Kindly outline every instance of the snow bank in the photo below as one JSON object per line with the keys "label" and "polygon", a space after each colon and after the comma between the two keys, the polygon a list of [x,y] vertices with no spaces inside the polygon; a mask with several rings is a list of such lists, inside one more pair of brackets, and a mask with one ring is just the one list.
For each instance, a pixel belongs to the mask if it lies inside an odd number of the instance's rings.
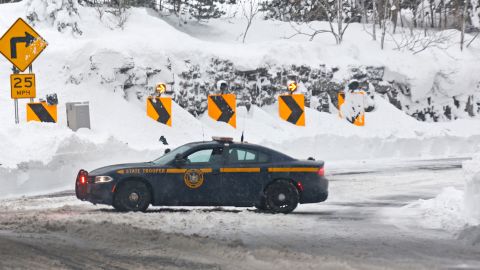
{"label": "snow bank", "polygon": [[476,154],[472,160],[463,162],[463,169],[465,180],[464,191],[453,187],[444,188],[442,192],[434,198],[426,200],[419,200],[400,208],[392,211],[392,221],[397,224],[406,226],[419,225],[426,228],[446,230],[452,232],[462,232],[458,235],[462,238],[480,242],[480,154]]}
{"label": "snow bank", "polygon": [[463,162],[463,166],[466,179],[465,191],[464,198],[465,210],[468,217],[471,223],[480,223],[480,154],[478,154],[470,161]]}
{"label": "snow bank", "polygon": [[[138,151],[131,149],[128,145],[110,137],[102,142],[89,140],[84,136],[79,136],[75,134],[70,134],[69,136],[57,137],[54,143],[48,151],[42,151],[50,158],[42,160],[41,158],[24,161],[17,163],[15,167],[0,167],[0,181],[1,191],[0,198],[11,197],[21,195],[34,195],[73,189],[76,175],[79,169],[83,168],[89,170],[114,163],[139,162],[153,159],[158,156],[158,151]],[[36,149],[36,154],[40,153],[40,149]],[[21,151],[27,151],[25,148]]]}

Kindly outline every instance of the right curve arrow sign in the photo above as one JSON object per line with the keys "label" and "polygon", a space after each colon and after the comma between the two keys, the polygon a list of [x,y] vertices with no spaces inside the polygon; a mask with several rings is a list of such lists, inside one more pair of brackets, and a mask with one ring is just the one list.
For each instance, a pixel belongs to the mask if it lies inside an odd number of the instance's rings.
{"label": "right curve arrow sign", "polygon": [[304,107],[305,99],[303,94],[296,94],[292,95],[279,95],[279,112],[280,118],[293,124],[299,126],[305,126],[305,118]]}

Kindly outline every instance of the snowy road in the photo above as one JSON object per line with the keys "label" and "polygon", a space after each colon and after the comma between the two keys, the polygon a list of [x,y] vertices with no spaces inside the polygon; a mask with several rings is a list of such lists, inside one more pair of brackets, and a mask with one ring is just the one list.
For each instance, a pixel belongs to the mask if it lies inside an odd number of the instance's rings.
{"label": "snowy road", "polygon": [[41,269],[140,269],[290,269],[294,267],[304,269],[480,269],[480,247],[458,239],[456,232],[426,229],[419,226],[416,219],[396,215],[401,207],[415,200],[432,198],[448,186],[463,189],[461,159],[439,159],[441,160],[336,163],[328,167],[331,197],[323,204],[303,205],[290,215],[261,214],[245,208],[153,208],[147,213],[117,213],[105,206],[96,206],[77,201],[70,191],[53,195],[4,200],[0,201],[0,269],[16,268]]}

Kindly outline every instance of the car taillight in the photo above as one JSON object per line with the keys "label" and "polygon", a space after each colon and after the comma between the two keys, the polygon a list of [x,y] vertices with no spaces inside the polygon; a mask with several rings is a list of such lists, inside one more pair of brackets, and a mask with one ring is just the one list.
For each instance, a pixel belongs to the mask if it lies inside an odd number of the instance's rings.
{"label": "car taillight", "polygon": [[319,176],[324,176],[325,175],[325,171],[324,167],[323,167],[319,169],[317,173]]}
{"label": "car taillight", "polygon": [[297,188],[301,191],[303,192],[304,188],[302,183],[299,181],[297,183]]}
{"label": "car taillight", "polygon": [[88,172],[84,170],[80,170],[77,177],[77,181],[81,184],[86,184],[88,179]]}

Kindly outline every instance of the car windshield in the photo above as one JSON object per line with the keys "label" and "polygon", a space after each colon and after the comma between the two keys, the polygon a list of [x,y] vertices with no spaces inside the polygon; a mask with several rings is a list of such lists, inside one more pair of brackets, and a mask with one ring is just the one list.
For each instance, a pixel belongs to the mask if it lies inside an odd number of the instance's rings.
{"label": "car windshield", "polygon": [[169,163],[174,160],[176,155],[179,153],[183,153],[189,149],[191,147],[187,145],[183,145],[173,150],[157,159],[151,162],[158,165],[165,165]]}

